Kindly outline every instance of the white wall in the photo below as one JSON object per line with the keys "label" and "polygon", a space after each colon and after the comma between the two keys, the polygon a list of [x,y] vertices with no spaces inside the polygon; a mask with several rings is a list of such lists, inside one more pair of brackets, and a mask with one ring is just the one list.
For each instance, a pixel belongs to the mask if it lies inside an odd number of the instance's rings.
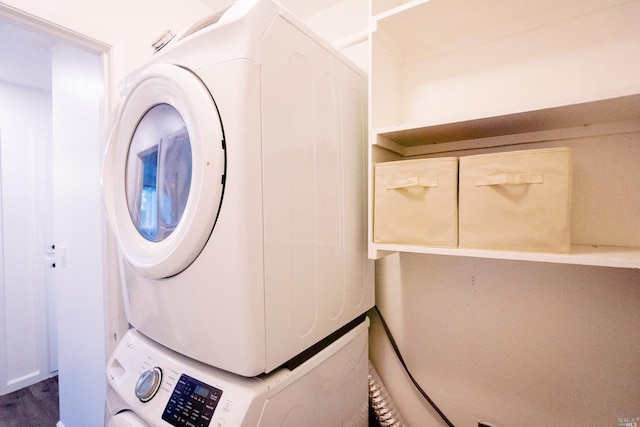
{"label": "white wall", "polygon": [[[368,27],[369,19],[368,4],[369,0],[342,0],[327,8],[303,19],[306,24],[326,40],[335,46],[346,56],[363,70],[368,72],[370,56],[368,38]],[[286,5],[286,0],[282,3]]]}
{"label": "white wall", "polygon": [[[390,256],[377,262],[377,303],[417,380],[456,426],[476,426],[479,419],[497,426],[595,426],[618,425],[618,418],[640,416],[639,384],[640,326],[640,271],[636,270],[409,254]],[[394,399],[410,425],[443,425],[412,388],[399,370],[377,324],[372,342],[372,357]]]}
{"label": "white wall", "polygon": [[100,187],[101,136],[100,129],[100,101],[103,90],[103,78],[99,55],[62,45],[53,48],[53,96],[54,148],[53,152],[54,210],[54,227],[56,235],[56,276],[58,307],[58,325],[60,418],[66,427],[102,424],[105,393],[104,365],[105,355],[104,323],[105,317],[103,278],[103,223]]}

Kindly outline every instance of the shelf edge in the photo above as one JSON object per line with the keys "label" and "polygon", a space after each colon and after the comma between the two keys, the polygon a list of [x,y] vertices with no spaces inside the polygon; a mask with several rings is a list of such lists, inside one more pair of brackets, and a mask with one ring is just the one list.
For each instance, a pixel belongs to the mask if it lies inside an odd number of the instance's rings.
{"label": "shelf edge", "polygon": [[520,261],[541,262],[563,264],[636,269],[640,269],[640,248],[591,245],[572,245],[570,254],[507,251],[478,249],[446,248],[389,244],[371,243],[369,253],[371,259],[378,259],[395,252],[479,258],[485,258]]}

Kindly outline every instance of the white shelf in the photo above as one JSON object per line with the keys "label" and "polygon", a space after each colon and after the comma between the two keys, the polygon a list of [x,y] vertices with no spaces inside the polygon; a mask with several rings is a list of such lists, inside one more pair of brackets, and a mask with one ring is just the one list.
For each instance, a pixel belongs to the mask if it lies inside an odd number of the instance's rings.
{"label": "white shelf", "polygon": [[371,130],[374,134],[382,135],[400,145],[406,147],[434,144],[536,132],[576,127],[586,127],[598,124],[640,120],[640,86],[630,94],[587,102],[568,104],[568,105],[473,119],[457,118],[446,122],[406,124],[402,126],[391,126]]}
{"label": "white shelf", "polygon": [[375,243],[370,246],[376,253],[374,257],[380,257],[388,253],[399,252],[468,257],[540,262],[622,268],[640,269],[640,248],[605,246],[583,245],[572,245],[570,254],[564,254],[524,252],[452,248],[443,248]]}
{"label": "white shelf", "polygon": [[[539,253],[426,247],[405,245],[370,243],[370,258],[379,258],[390,252],[403,252],[571,264],[640,269],[640,193],[635,190],[640,187],[640,120],[627,121],[502,136],[488,136],[474,140],[460,140],[421,145],[403,144],[404,132],[428,135],[432,130],[425,128],[416,130],[396,131],[378,134],[372,152],[372,162],[401,160],[417,154],[422,157],[455,155],[463,156],[469,153],[503,150],[508,146],[523,144],[538,147],[567,146],[572,148],[574,156],[574,181],[572,203],[571,232],[573,241],[593,243],[572,246],[570,254]],[[373,211],[370,217],[373,222]]]}
{"label": "white shelf", "polygon": [[511,114],[548,109],[638,93],[639,86],[640,64],[637,53],[640,49],[640,39],[637,35],[637,21],[640,17],[640,3],[626,0],[586,0],[579,2],[568,2],[559,0],[513,1],[508,8],[498,0],[430,0],[409,2],[373,17],[371,25],[371,125],[373,129],[397,126],[407,128],[470,121],[487,117],[507,117]]}
{"label": "white shelf", "polygon": [[[370,117],[371,173],[374,163],[422,157],[457,156],[514,149],[508,147],[526,144],[531,148],[566,145],[574,151],[574,180],[571,234],[574,241],[595,243],[591,245],[573,245],[570,254],[560,254],[437,248],[369,243],[369,256],[376,259],[390,252],[402,252],[640,269],[640,192],[640,125],[640,39],[636,25],[640,17],[640,3],[632,0],[585,0],[577,3],[558,0],[516,0],[507,7],[499,0],[372,0],[371,34]],[[373,178],[371,174],[370,197],[370,228],[373,220]]]}

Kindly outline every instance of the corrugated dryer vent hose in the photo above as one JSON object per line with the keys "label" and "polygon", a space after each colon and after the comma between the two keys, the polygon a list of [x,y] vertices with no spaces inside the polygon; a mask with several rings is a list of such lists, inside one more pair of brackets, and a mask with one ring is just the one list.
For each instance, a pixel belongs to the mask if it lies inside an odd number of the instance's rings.
{"label": "corrugated dryer vent hose", "polygon": [[372,411],[381,427],[407,427],[402,417],[388,393],[373,364],[369,360],[369,372],[368,376],[369,392],[369,398]]}

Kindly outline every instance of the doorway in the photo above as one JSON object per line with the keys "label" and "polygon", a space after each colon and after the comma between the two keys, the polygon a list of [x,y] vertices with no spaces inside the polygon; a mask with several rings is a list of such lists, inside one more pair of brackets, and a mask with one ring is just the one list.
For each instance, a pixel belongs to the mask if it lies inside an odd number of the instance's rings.
{"label": "doorway", "polygon": [[47,37],[33,32],[6,17],[0,16],[0,49],[3,53],[0,71],[0,183],[0,279],[2,310],[2,346],[0,378],[0,395],[16,391],[57,374],[57,345],[54,262],[52,166],[52,95],[51,50],[55,42]]}
{"label": "doorway", "polygon": [[[12,56],[3,47],[0,59],[0,87],[14,92],[9,101],[2,95],[2,105],[8,106],[0,118],[0,277],[0,393],[10,392],[58,374],[60,409],[60,425],[99,425],[103,423],[106,382],[104,374],[105,352],[105,291],[104,268],[105,223],[102,213],[100,182],[100,165],[105,133],[105,60],[108,47],[93,44],[63,30],[0,5],[0,40],[7,40],[15,46],[22,42],[22,48]],[[30,77],[48,82],[50,89],[34,87]],[[14,280],[14,271],[26,276],[29,280]],[[17,205],[22,214],[9,214]],[[27,127],[17,125],[28,121]]]}

